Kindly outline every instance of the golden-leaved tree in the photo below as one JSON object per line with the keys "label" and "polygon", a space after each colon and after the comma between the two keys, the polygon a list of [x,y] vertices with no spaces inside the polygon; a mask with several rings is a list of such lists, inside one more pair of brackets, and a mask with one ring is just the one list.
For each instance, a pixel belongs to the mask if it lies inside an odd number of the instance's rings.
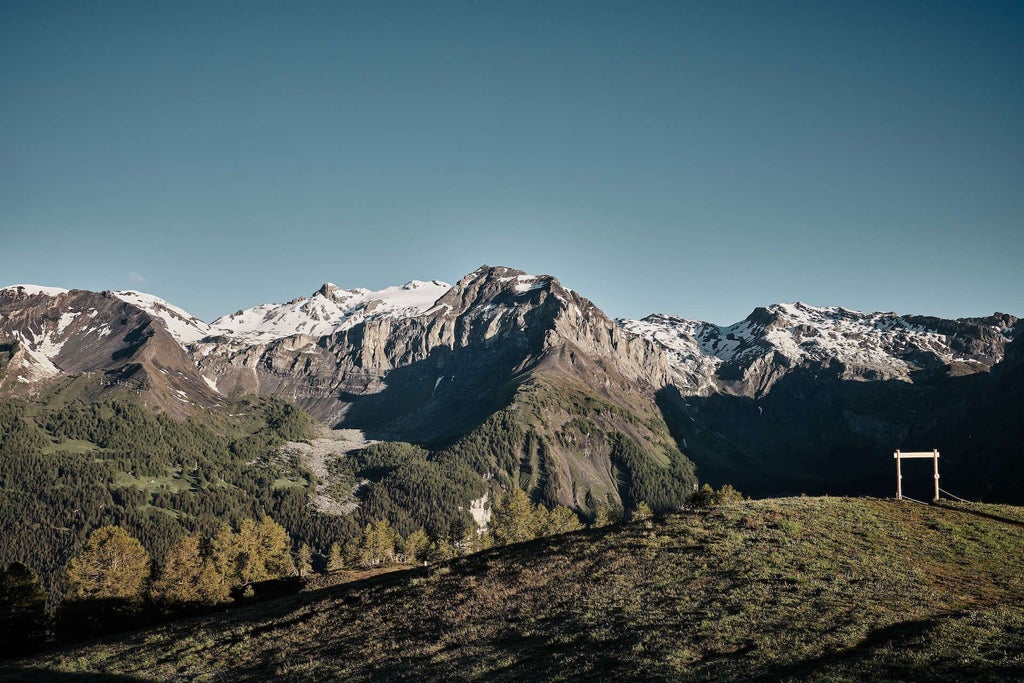
{"label": "golden-leaved tree", "polygon": [[143,599],[151,572],[149,555],[138,540],[117,526],[104,526],[91,532],[81,553],[71,560],[67,573],[69,598],[76,601],[95,600],[114,600],[130,602],[139,602]]}
{"label": "golden-leaved tree", "polygon": [[223,575],[218,572],[211,559],[203,556],[201,549],[201,543],[199,535],[186,535],[169,552],[159,578],[154,582],[151,593],[155,601],[171,606],[194,605],[210,605],[225,602],[229,599],[229,587]]}
{"label": "golden-leaved tree", "polygon": [[266,517],[257,522],[249,518],[242,522],[237,534],[227,524],[221,527],[212,540],[212,557],[214,568],[225,580],[229,586],[237,586],[291,575],[296,573],[290,550],[291,542],[286,530],[270,518]]}
{"label": "golden-leaved tree", "polygon": [[371,567],[390,564],[396,561],[396,546],[399,541],[399,536],[388,520],[384,519],[367,524],[359,541],[353,550],[355,563],[365,567]]}
{"label": "golden-leaved tree", "polygon": [[537,510],[524,491],[516,486],[512,490],[502,495],[493,508],[490,526],[495,540],[499,545],[503,545],[531,540],[539,535]]}

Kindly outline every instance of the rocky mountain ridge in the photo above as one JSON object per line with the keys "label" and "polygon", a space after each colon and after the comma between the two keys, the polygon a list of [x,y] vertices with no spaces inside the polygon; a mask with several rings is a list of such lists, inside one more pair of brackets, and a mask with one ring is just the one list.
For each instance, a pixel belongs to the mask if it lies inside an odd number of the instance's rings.
{"label": "rocky mountain ridge", "polygon": [[[0,289],[0,339],[18,350],[6,363],[6,390],[21,383],[21,393],[89,371],[110,371],[111,359],[92,355],[89,349],[119,346],[143,339],[139,330],[123,330],[129,316],[175,341],[209,389],[226,395],[232,392],[269,393],[294,400],[327,422],[343,419],[347,408],[339,397],[379,394],[395,382],[394,371],[417,366],[417,374],[430,373],[430,396],[444,392],[458,377],[468,356],[507,357],[506,374],[521,373],[542,362],[583,363],[584,356],[601,366],[602,386],[638,384],[652,392],[668,380],[667,362],[656,345],[622,330],[589,301],[567,289],[551,276],[532,276],[514,269],[484,266],[461,279],[454,287],[438,281],[411,283],[378,291],[341,289],[329,283],[309,297],[282,304],[267,304],[219,318],[210,325],[158,297],[133,291],[99,293],[20,285]],[[74,322],[96,319],[90,327]]]}
{"label": "rocky mountain ridge", "polygon": [[[640,320],[616,319],[615,324],[630,335],[616,335],[607,325],[603,326],[614,351],[627,350],[624,360],[633,379],[645,378],[652,385],[664,384],[666,368],[683,395],[722,393],[763,396],[788,369],[803,364],[839,363],[843,379],[874,381],[893,379],[908,381],[919,371],[944,368],[953,375],[986,371],[1001,360],[1019,319],[1007,314],[954,320],[892,313],[865,313],[839,307],[817,307],[798,302],[757,308],[745,320],[726,326],[657,313]],[[533,276],[510,269],[484,267],[462,279],[455,288],[440,281],[415,281],[381,290],[344,289],[327,282],[314,294],[281,304],[263,304],[206,322],[155,296],[135,291],[110,292],[112,296],[152,315],[198,364],[211,387],[227,378],[228,390],[240,387],[258,392],[256,381],[237,378],[238,369],[281,368],[281,354],[315,353],[314,347],[337,346],[347,330],[369,323],[373,333],[362,336],[359,366],[382,374],[418,358],[404,344],[382,340],[381,333],[398,335],[407,319],[434,330],[421,351],[441,346],[456,347],[471,344],[470,329],[484,325],[476,340],[485,341],[496,335],[506,316],[523,326],[525,318],[512,312],[516,298],[534,303],[528,293],[557,287],[556,298],[580,301],[558,330],[586,347],[591,330],[586,316],[604,313],[548,276]],[[19,330],[0,317],[4,339],[21,341],[22,383],[29,384],[61,375],[54,361],[65,343],[57,340],[76,312],[69,309],[51,330]],[[59,298],[69,290],[17,284],[0,290],[8,298]],[[627,351],[636,347],[625,342],[632,334],[649,340],[666,353],[665,369],[656,353]],[[493,271],[495,284],[483,297],[479,287],[466,290],[479,273]],[[463,317],[458,335],[450,322]],[[103,335],[102,325],[92,331]]]}
{"label": "rocky mountain ridge", "polygon": [[[206,323],[159,298],[136,292],[89,292],[17,285],[0,290],[0,392],[25,396],[45,391],[133,391],[154,407],[181,418],[237,393],[264,394],[295,402],[330,426],[363,429],[372,437],[445,447],[477,432],[500,414],[518,440],[491,463],[528,488],[548,486],[549,499],[579,504],[581,491],[616,493],[623,479],[615,454],[624,436],[666,467],[679,453],[664,437],[666,420],[676,443],[714,482],[739,482],[755,493],[822,491],[822,477],[833,481],[836,456],[864,457],[932,439],[937,405],[948,424],[967,434],[978,418],[963,405],[984,400],[989,375],[1018,344],[1020,320],[1007,314],[955,320],[789,304],[760,307],[738,324],[722,326],[665,315],[614,322],[592,303],[548,275],[534,276],[511,268],[483,266],[453,284],[417,281],[375,292],[326,284],[311,295],[282,304],[265,304]],[[998,373],[997,395],[1007,395],[1017,369]],[[848,479],[846,491],[873,485]],[[573,488],[580,476],[589,484]]]}
{"label": "rocky mountain ridge", "polygon": [[178,418],[188,416],[194,403],[213,404],[218,400],[199,372],[187,351],[170,330],[174,326],[186,327],[187,314],[169,305],[160,304],[161,315],[154,315],[120,293],[17,286],[0,290],[0,391],[15,395],[32,395],[56,386],[77,390],[86,385],[94,392],[127,392],[145,396],[146,404]]}
{"label": "rocky mountain ridge", "polygon": [[317,338],[348,329],[362,322],[383,318],[398,319],[417,316],[427,311],[452,285],[439,281],[423,282],[414,280],[403,285],[376,291],[364,289],[342,289],[332,283],[326,283],[309,297],[301,297],[283,304],[263,304],[219,318],[209,325],[207,336],[232,338],[243,342],[266,342],[299,334]]}
{"label": "rocky mountain ridge", "polygon": [[912,380],[916,372],[938,370],[959,376],[988,370],[1002,359],[1007,345],[1013,338],[1017,317],[998,313],[986,317],[954,320],[892,313],[865,313],[838,307],[816,307],[798,302],[757,308],[744,320],[726,327],[657,313],[641,320],[617,320],[624,329],[657,342],[668,353],[675,383],[684,395],[734,394],[755,397],[766,395],[777,381],[797,366],[836,364],[841,378],[856,381]]}
{"label": "rocky mountain ridge", "polygon": [[[530,276],[514,269],[481,267],[452,286],[437,282],[415,283],[374,293],[363,290],[339,290],[327,284],[310,298],[275,307],[256,307],[233,317],[221,318],[211,326],[212,335],[187,346],[203,375],[222,392],[270,393],[290,398],[327,423],[343,420],[349,408],[336,400],[339,395],[362,396],[378,394],[394,386],[403,374],[413,373],[418,387],[406,387],[414,393],[435,397],[448,392],[474,365],[500,363],[506,376],[524,372],[565,342],[581,353],[567,352],[570,363],[587,354],[603,364],[606,372],[653,388],[667,380],[667,368],[656,345],[623,332],[592,304],[548,276]],[[292,334],[284,335],[283,320],[296,320],[299,312],[307,317]],[[340,301],[346,305],[356,300],[356,306],[330,308]],[[308,334],[329,329],[326,334]]]}
{"label": "rocky mountain ridge", "polygon": [[[0,290],[0,334],[43,358],[58,362],[44,380],[22,382],[16,393],[69,392],[69,385],[88,381],[80,364],[73,373],[64,356],[47,357],[50,342],[9,324],[24,316],[24,330],[52,330],[62,309],[77,316],[87,305],[98,311],[97,320],[114,316],[124,324],[93,333],[110,352],[91,369],[101,373],[95,381],[106,387],[114,373],[124,373],[108,360],[129,353],[149,353],[158,336],[161,349],[169,342],[188,371],[176,367],[174,376],[191,380],[192,390],[162,385],[165,367],[140,363],[133,388],[149,404],[177,416],[216,405],[222,397],[240,393],[268,395],[293,401],[330,426],[362,429],[373,439],[408,441],[442,447],[485,427],[494,415],[502,413],[501,452],[493,451],[477,464],[481,475],[519,484],[552,503],[559,501],[585,509],[592,497],[619,503],[625,462],[613,462],[619,449],[626,448],[633,464],[665,469],[678,459],[677,478],[689,471],[658,413],[653,394],[669,379],[664,355],[654,343],[623,331],[594,305],[549,276],[534,276],[504,267],[481,267],[452,286],[441,283],[417,283],[376,293],[325,286],[311,297],[276,306],[263,306],[223,318],[207,327],[164,301],[132,292],[109,293],[73,292],[49,296],[17,290]],[[69,353],[82,355],[98,340],[59,338]],[[11,357],[8,375],[24,374],[24,360]],[[563,428],[576,417],[585,420],[567,437]],[[108,311],[93,300],[122,307]],[[0,391],[12,390],[6,381]]]}

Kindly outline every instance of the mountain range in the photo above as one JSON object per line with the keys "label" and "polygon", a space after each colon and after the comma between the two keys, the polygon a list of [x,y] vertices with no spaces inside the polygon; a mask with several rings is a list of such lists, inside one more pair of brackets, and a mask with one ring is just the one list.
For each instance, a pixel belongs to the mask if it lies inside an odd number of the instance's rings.
{"label": "mountain range", "polygon": [[[0,395],[45,401],[90,400],[125,395],[180,421],[220,409],[239,394],[267,395],[293,402],[330,427],[360,429],[372,440],[411,442],[435,451],[468,454],[481,476],[528,490],[535,499],[588,511],[597,500],[629,507],[654,496],[666,506],[701,481],[735,484],[748,494],[851,493],[886,495],[893,486],[892,450],[941,450],[944,486],[964,496],[1021,502],[1016,483],[1024,480],[1020,320],[1009,314],[954,320],[791,303],[757,308],[741,322],[726,327],[656,313],[641,320],[612,320],[588,300],[547,275],[533,276],[511,268],[483,266],[453,284],[415,281],[381,290],[343,289],[329,282],[307,297],[240,310],[207,323],[154,296],[133,291],[95,292],[15,284],[0,290]],[[930,473],[924,473],[920,489],[930,490]]]}

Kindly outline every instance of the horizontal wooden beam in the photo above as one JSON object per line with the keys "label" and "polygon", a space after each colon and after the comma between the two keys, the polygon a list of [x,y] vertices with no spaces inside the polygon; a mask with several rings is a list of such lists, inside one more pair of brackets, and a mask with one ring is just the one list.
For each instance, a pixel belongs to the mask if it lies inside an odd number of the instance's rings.
{"label": "horizontal wooden beam", "polygon": [[908,458],[935,458],[939,457],[938,451],[934,452],[900,452],[894,453],[894,459],[899,458],[899,459]]}

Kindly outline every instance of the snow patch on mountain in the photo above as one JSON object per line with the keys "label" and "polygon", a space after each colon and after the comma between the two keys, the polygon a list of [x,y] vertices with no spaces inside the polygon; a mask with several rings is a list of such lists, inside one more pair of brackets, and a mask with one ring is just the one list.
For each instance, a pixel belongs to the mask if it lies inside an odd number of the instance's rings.
{"label": "snow patch on mountain", "polygon": [[[968,352],[958,350],[954,335],[921,322],[926,319],[889,313],[865,313],[838,307],[817,307],[798,302],[779,304],[757,309],[743,321],[726,326],[658,314],[639,320],[618,320],[618,324],[626,330],[657,342],[666,350],[673,368],[685,389],[699,393],[713,388],[715,375],[724,364],[748,366],[759,359],[778,354],[794,363],[839,361],[849,368],[849,376],[864,379],[876,375],[909,380],[909,373],[920,368],[920,358],[927,357],[944,364],[960,363],[984,369],[1001,359],[1001,353],[993,348]],[[988,325],[992,337],[1011,338],[1012,326],[995,323]]]}
{"label": "snow patch on mountain", "polygon": [[61,288],[43,286],[28,284],[20,284],[3,287],[0,292],[8,292],[17,293],[24,296],[28,296],[43,295],[52,297],[67,293],[69,290]]}
{"label": "snow patch on mountain", "polygon": [[27,348],[26,347],[24,360],[17,378],[18,381],[26,383],[32,383],[44,380],[60,375],[61,371],[43,351]]}
{"label": "snow patch on mountain", "polygon": [[25,383],[32,383],[44,380],[60,375],[62,370],[52,361],[61,351],[66,340],[58,340],[56,335],[50,330],[45,329],[38,333],[30,331],[27,335],[16,330],[12,331],[12,336],[20,341],[24,353],[22,363],[17,376],[17,381]]}
{"label": "snow patch on mountain", "polygon": [[160,319],[173,337],[182,345],[190,344],[210,335],[210,326],[198,318],[156,296],[132,290],[112,292],[117,298],[141,309]]}
{"label": "snow patch on mountain", "polygon": [[210,335],[228,337],[251,343],[267,342],[300,334],[317,338],[350,328],[366,321],[382,318],[398,319],[419,316],[435,308],[435,303],[451,288],[449,284],[435,280],[427,282],[413,280],[405,285],[390,287],[377,291],[362,289],[342,289],[331,283],[325,283],[313,296],[296,299],[283,304],[264,304],[216,319],[210,327]]}
{"label": "snow patch on mountain", "polygon": [[512,289],[517,293],[524,293],[545,288],[550,284],[552,278],[545,276],[536,276],[525,274],[519,274],[519,275],[500,277],[496,279],[500,282],[515,282]]}
{"label": "snow patch on mountain", "polygon": [[216,393],[220,393],[219,389],[217,388],[217,384],[215,380],[202,374],[202,378],[209,388]]}
{"label": "snow patch on mountain", "polygon": [[706,393],[713,385],[713,378],[722,360],[714,354],[714,347],[709,341],[708,327],[715,327],[709,323],[698,322],[667,315],[655,314],[641,320],[626,320],[622,319],[615,321],[625,330],[656,342],[666,351],[670,367],[676,372],[676,380],[691,393]]}

